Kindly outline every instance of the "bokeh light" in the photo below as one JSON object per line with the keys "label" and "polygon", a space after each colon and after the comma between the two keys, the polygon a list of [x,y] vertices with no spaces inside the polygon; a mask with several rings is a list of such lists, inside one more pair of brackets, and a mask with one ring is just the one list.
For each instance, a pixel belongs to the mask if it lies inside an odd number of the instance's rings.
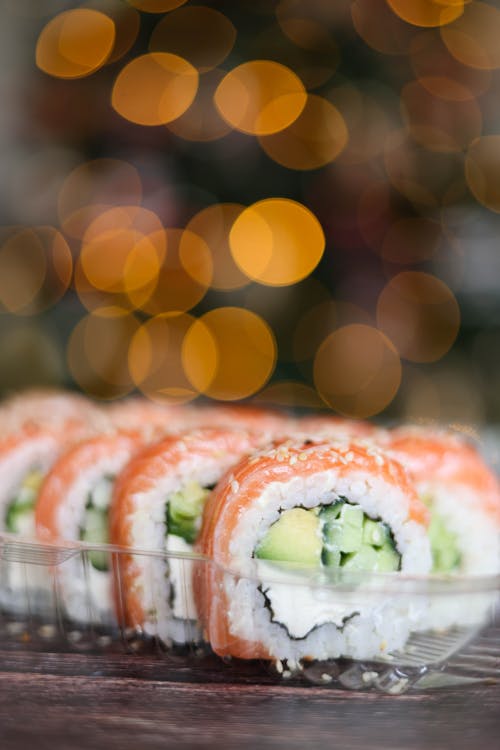
{"label": "bokeh light", "polygon": [[277,16],[279,24],[284,34],[296,45],[306,50],[316,51],[326,53],[335,58],[338,56],[338,48],[329,30],[318,21],[306,18],[287,17],[282,13],[278,12]]}
{"label": "bokeh light", "polygon": [[90,284],[98,290],[114,293],[137,294],[156,281],[162,263],[166,254],[166,239],[161,222],[156,214],[142,207],[123,206],[104,211],[90,224],[83,238],[81,252],[79,260],[83,271]]}
{"label": "bokeh light", "polygon": [[189,108],[195,97],[198,86],[198,73],[192,65],[181,57],[169,53],[159,52],[142,55],[129,62],[116,77],[112,92],[112,106],[122,117],[136,124],[150,126],[166,124],[179,117]]}
{"label": "bokeh light", "polygon": [[65,233],[74,238],[81,238],[90,224],[107,208],[116,205],[131,205],[136,206],[141,203],[143,192],[141,179],[136,168],[124,160],[105,158],[101,158],[82,163],[69,173],[60,190],[58,200],[58,212],[61,226]]}
{"label": "bokeh light", "polygon": [[322,342],[336,329],[353,324],[371,325],[374,321],[367,311],[354,304],[337,300],[329,299],[313,305],[302,315],[296,326],[293,337],[293,346],[294,358],[298,365],[313,359]]}
{"label": "bokeh light", "polygon": [[210,250],[213,267],[213,274],[211,282],[212,288],[223,290],[237,289],[247,285],[249,281],[248,276],[242,272],[233,259],[229,243],[229,235],[234,222],[245,208],[242,204],[228,203],[223,203],[210,206],[197,213],[187,224],[186,229],[192,232],[204,240]]}
{"label": "bokeh light", "polygon": [[401,379],[401,364],[397,351],[389,339],[376,328],[360,324],[352,324],[338,329],[326,338],[317,351],[314,362],[314,380],[316,388],[325,403],[343,415],[362,418],[376,415],[384,409],[396,395]]}
{"label": "bokeh light", "polygon": [[272,329],[277,341],[280,359],[283,362],[295,362],[296,356],[293,346],[294,333],[301,319],[313,307],[321,303],[330,301],[331,294],[325,285],[313,276],[309,276],[295,285],[276,287],[253,283],[245,290],[242,299],[243,306],[264,318]]}
{"label": "bokeh light", "polygon": [[315,88],[325,83],[335,72],[340,61],[340,51],[331,29],[320,18],[306,12],[303,4],[292,3],[285,1],[279,3],[276,9],[276,15],[282,34],[294,45],[284,49],[281,45],[281,53],[285,57],[272,58],[271,41],[272,37],[277,38],[274,27],[270,27],[269,42],[266,46],[266,51],[270,59],[277,59],[286,64],[290,65],[297,73],[308,89]]}
{"label": "bokeh light", "polygon": [[241,65],[230,71],[219,84],[215,93],[215,103],[222,117],[235,129],[254,135],[268,135],[284,129],[297,119],[306,105],[307,97],[303,84],[296,74],[285,66],[275,62],[263,60],[255,60]]}
{"label": "bokeh light", "polygon": [[157,24],[151,36],[149,47],[151,52],[166,52],[174,54],[186,60],[202,73],[214,68],[222,62],[230,52],[236,40],[236,29],[229,19],[222,13],[212,8],[201,6],[190,6],[181,8],[167,15]]}
{"label": "bokeh light", "polygon": [[224,400],[235,400],[245,398],[254,394],[266,384],[273,372],[276,360],[276,345],[272,331],[261,317],[245,309],[233,307],[225,307],[211,310],[196,321],[186,334],[182,351],[182,358],[187,377],[197,391],[215,399]]}
{"label": "bokeh light", "polygon": [[158,14],[171,11],[183,5],[188,0],[127,0],[128,3],[139,10],[149,13]]}
{"label": "bokeh light", "polygon": [[466,189],[465,176],[463,166],[463,155],[458,152],[436,152],[425,149],[423,145],[415,143],[404,131],[395,131],[387,137],[384,146],[384,164],[387,175],[393,187],[419,210],[423,208],[437,208],[450,202],[455,202],[464,196]]}
{"label": "bokeh light", "polygon": [[111,18],[101,12],[84,8],[65,11],[49,21],[40,34],[36,48],[36,64],[44,72],[59,78],[77,78],[90,75],[104,64],[111,53],[115,39],[115,26]]}
{"label": "bokeh light", "polygon": [[395,14],[408,23],[420,27],[439,27],[454,22],[464,11],[464,5],[467,0],[418,0],[414,1],[402,0],[387,0],[388,5],[391,7]]}
{"label": "bokeh light", "polygon": [[300,203],[286,199],[272,198],[255,203],[240,214],[234,223],[230,233],[230,245],[233,256],[237,264],[247,276],[263,284],[274,286],[296,283],[312,272],[321,259],[325,245],[325,239],[321,225],[312,212]]}
{"label": "bokeh light", "polygon": [[329,96],[336,106],[344,119],[348,132],[348,142],[339,157],[339,161],[348,164],[359,164],[368,162],[378,157],[383,150],[385,140],[393,125],[392,120],[393,102],[387,90],[377,90],[367,86],[361,89],[349,84],[345,84],[331,90]]}
{"label": "bokeh light", "polygon": [[407,123],[408,128],[414,139],[429,150],[446,152],[453,151],[463,151],[477,137],[481,134],[482,126],[482,114],[478,103],[472,98],[439,98],[435,96],[419,82],[413,82],[406,85],[402,90],[401,97],[403,116]]}
{"label": "bokeh light", "polygon": [[132,339],[140,325],[136,318],[125,310],[117,307],[104,307],[96,310],[81,319],[72,331],[67,348],[67,361],[72,376],[81,389],[92,396],[104,398],[114,398],[125,395],[133,390],[134,386],[128,367],[128,353]]}
{"label": "bokeh light", "polygon": [[465,65],[482,70],[491,70],[500,67],[500,47],[498,43],[500,35],[500,10],[493,5],[475,0],[466,4],[463,16],[457,20],[449,27],[441,29],[442,38],[452,55],[459,61]]}
{"label": "bokeh light", "polygon": [[435,96],[447,99],[460,101],[478,96],[488,90],[491,82],[491,71],[472,68],[453,57],[441,38],[432,31],[425,31],[414,36],[409,47],[410,60],[416,76],[421,84]]}
{"label": "bokeh light", "polygon": [[317,169],[333,161],[342,151],[348,141],[348,132],[343,118],[336,108],[324,98],[313,95],[309,95],[305,106],[298,118],[287,128],[273,135],[262,136],[258,139],[263,149],[273,160],[290,169],[303,170]]}
{"label": "bokeh light", "polygon": [[153,317],[144,323],[135,333],[131,341],[128,356],[129,371],[135,384],[150,400],[177,403],[184,403],[195,398],[198,394],[186,376],[182,360],[182,347],[186,333],[196,320],[191,315],[184,313],[172,313]]}
{"label": "bokeh light", "polygon": [[185,0],[86,0],[81,4],[58,0],[5,0],[0,51],[4,110],[0,125],[0,345],[6,361],[0,388],[16,387],[13,357],[21,364],[20,383],[32,383],[35,369],[44,381],[73,386],[109,400],[136,390],[155,402],[190,402],[201,396],[224,401],[247,399],[268,405],[338,411],[344,415],[452,419],[500,419],[498,300],[497,216],[500,212],[500,6],[491,0],[354,0],[257,0],[241,3],[189,3]]}
{"label": "bokeh light", "polygon": [[467,153],[465,169],[468,186],[479,203],[496,212],[500,212],[500,135],[490,135],[479,138],[472,143]]}
{"label": "bokeh light", "polygon": [[453,294],[444,282],[427,273],[411,271],[405,271],[392,278],[381,292],[377,305],[377,319],[379,327],[391,339],[402,357],[414,362],[432,362],[441,358],[451,347],[458,333],[460,322],[460,313],[458,304]]}
{"label": "bokeh light", "polygon": [[0,227],[0,309],[20,315],[34,315],[54,305],[66,292],[71,281],[73,261],[70,250],[63,236],[53,227],[43,226],[30,228],[16,227]]}
{"label": "bokeh light", "polygon": [[170,228],[164,230],[164,240],[169,249],[149,289],[128,290],[128,297],[135,306],[152,315],[158,315],[165,312],[184,311],[191,309],[204,297],[211,283],[213,272],[213,265],[210,250],[206,242],[200,236],[189,230]]}
{"label": "bokeh light", "polygon": [[326,28],[313,19],[291,18],[280,24],[270,24],[260,33],[255,41],[261,59],[270,60],[281,63],[296,73],[308,91],[316,89],[322,86],[330,80],[337,70],[340,60],[340,51],[333,37]]}
{"label": "bokeh light", "polygon": [[390,55],[404,55],[408,50],[410,41],[415,34],[415,29],[409,26],[397,15],[392,11],[385,0],[355,0],[351,4],[351,11],[354,28],[366,44],[380,53]]}
{"label": "bokeh light", "polygon": [[198,90],[193,102],[184,114],[167,124],[169,131],[186,140],[198,142],[207,142],[217,140],[225,136],[232,131],[231,127],[220,115],[215,105],[214,98],[215,90],[225,75],[225,71],[214,69],[200,76]]}
{"label": "bokeh light", "polygon": [[115,38],[112,50],[106,61],[108,65],[115,62],[120,59],[131,49],[137,38],[140,27],[140,15],[138,11],[127,5],[121,0],[87,0],[85,7],[101,12],[111,18],[114,24],[115,30]]}
{"label": "bokeh light", "polygon": [[267,386],[254,397],[254,401],[260,404],[274,406],[278,405],[284,407],[293,409],[298,408],[320,409],[325,407],[324,403],[313,388],[299,381],[279,381]]}

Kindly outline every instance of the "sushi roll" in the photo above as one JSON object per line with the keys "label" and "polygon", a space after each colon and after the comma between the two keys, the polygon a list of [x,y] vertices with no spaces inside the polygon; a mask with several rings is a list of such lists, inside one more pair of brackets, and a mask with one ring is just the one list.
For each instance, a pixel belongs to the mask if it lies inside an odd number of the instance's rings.
{"label": "sushi roll", "polygon": [[387,434],[386,446],[389,453],[405,467],[413,479],[420,497],[429,509],[431,516],[429,531],[433,556],[433,572],[441,574],[489,575],[500,572],[499,538],[500,530],[500,486],[497,478],[484,461],[474,446],[458,434],[434,429],[414,427],[400,427]]}
{"label": "sushi roll", "polygon": [[63,432],[68,438],[72,435],[79,435],[93,427],[97,430],[105,423],[105,417],[102,409],[89,399],[80,394],[56,390],[41,390],[33,389],[13,395],[3,401],[0,407],[0,424],[2,432],[13,433],[24,427],[47,429],[57,432]]}
{"label": "sushi roll", "polygon": [[[117,432],[111,431],[80,442],[62,455],[45,478],[40,489],[35,511],[36,532],[39,540],[45,543],[63,544],[69,541],[80,541],[97,547],[109,542],[108,513],[114,479],[135,454],[152,436],[145,433]],[[59,589],[67,615],[74,620],[82,622],[108,622],[114,620],[109,554],[98,549],[90,549],[87,553],[68,560],[55,571]]]}
{"label": "sushi roll", "polygon": [[38,492],[44,476],[64,449],[67,441],[63,433],[48,429],[40,428],[29,424],[22,427],[0,439],[0,530],[29,537],[35,537],[34,508]]}
{"label": "sushi roll", "polygon": [[105,427],[108,423],[101,410],[91,404],[82,396],[62,392],[42,391],[29,391],[6,400],[0,409],[0,427],[2,434],[0,438],[0,530],[25,536],[35,536],[34,507],[38,491],[45,475],[56,460],[71,444]]}
{"label": "sushi roll", "polygon": [[[6,533],[28,538],[35,538],[35,504],[43,478],[58,458],[72,442],[93,431],[101,421],[102,417],[99,411],[87,406],[86,400],[80,397],[60,393],[28,392],[25,403],[21,395],[8,399],[0,409],[0,533]],[[44,567],[18,561],[4,561],[0,572],[2,583],[1,603],[8,608],[21,612],[27,609],[33,612],[38,611],[46,602],[50,580]]]}
{"label": "sushi roll", "polygon": [[[414,609],[411,601],[380,591],[380,575],[372,587],[373,573],[424,575],[431,569],[431,553],[427,535],[428,513],[401,466],[374,448],[349,441],[311,443],[289,442],[241,461],[220,483],[207,501],[197,551],[213,562],[195,562],[194,594],[205,637],[217,655],[250,659],[286,660],[293,665],[304,659],[324,659],[340,657],[373,658],[402,647],[420,615],[418,605]],[[358,582],[344,587],[329,587],[328,582],[347,578]]]}
{"label": "sushi roll", "polygon": [[124,554],[119,555],[120,579],[117,584],[117,600],[126,626],[137,628],[150,635],[158,636],[165,642],[172,640],[181,643],[192,638],[196,628],[194,622],[197,616],[192,594],[191,573],[193,545],[199,533],[204,504],[212,489],[225,471],[243,456],[263,445],[263,438],[243,430],[220,428],[202,428],[183,434],[170,436],[148,448],[131,461],[116,482],[110,516],[111,543],[129,548],[167,552],[171,557]]}
{"label": "sushi roll", "polygon": [[[389,453],[405,467],[414,481],[418,494],[430,511],[429,535],[433,560],[432,573],[442,576],[485,576],[500,573],[500,491],[498,479],[485,463],[477,449],[460,434],[431,428],[411,426],[398,428],[386,434],[385,444]],[[480,593],[479,586],[477,593],[453,597],[449,595],[444,602],[434,601],[429,609],[427,624],[429,628],[444,628],[453,625],[473,625],[483,621],[493,603],[494,596]]]}

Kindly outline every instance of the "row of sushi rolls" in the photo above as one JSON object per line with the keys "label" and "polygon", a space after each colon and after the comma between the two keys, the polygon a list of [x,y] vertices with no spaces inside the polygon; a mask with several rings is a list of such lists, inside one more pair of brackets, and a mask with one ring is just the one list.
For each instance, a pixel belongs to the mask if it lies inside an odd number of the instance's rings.
{"label": "row of sushi rolls", "polygon": [[[343,657],[369,659],[401,650],[412,632],[476,625],[485,619],[495,597],[494,588],[483,585],[499,574],[500,489],[497,476],[482,457],[478,443],[462,432],[429,425],[401,425],[388,428],[323,412],[298,414],[253,406],[220,404],[162,405],[138,396],[103,405],[75,392],[29,391],[6,397],[0,405],[0,544],[14,543],[29,550],[63,549],[63,562],[46,564],[0,563],[0,609],[24,590],[56,587],[60,605],[69,621],[116,624],[168,644],[203,640],[219,656],[290,663]],[[414,584],[414,588],[394,585],[394,581]]]}

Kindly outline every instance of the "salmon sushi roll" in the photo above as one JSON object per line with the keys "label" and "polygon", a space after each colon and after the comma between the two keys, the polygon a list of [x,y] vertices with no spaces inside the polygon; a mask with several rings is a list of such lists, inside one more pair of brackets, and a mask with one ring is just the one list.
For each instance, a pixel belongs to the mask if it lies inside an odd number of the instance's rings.
{"label": "salmon sushi roll", "polygon": [[486,575],[500,572],[499,538],[500,530],[500,487],[497,477],[487,465],[476,448],[459,434],[440,430],[416,427],[400,427],[387,434],[386,445],[391,455],[405,467],[414,481],[419,495],[431,512],[430,536],[433,555],[433,573]]}
{"label": "salmon sushi roll", "polygon": [[45,429],[27,424],[0,439],[0,530],[29,537],[35,537],[34,509],[38,492],[44,476],[66,447],[67,439],[63,433],[49,429]]}
{"label": "salmon sushi roll", "polygon": [[[28,395],[26,405],[21,400],[21,396],[9,399],[0,410],[0,425],[2,434],[0,438],[0,531],[28,538],[35,538],[35,506],[39,490],[44,477],[59,457],[71,443],[92,431],[101,418],[92,411],[92,418],[79,399],[67,398],[63,395],[49,396],[37,393]],[[5,595],[2,599],[6,606],[10,606],[23,611],[28,606],[33,612],[45,601],[50,581],[42,566],[30,565],[21,562],[5,561],[0,571]]]}
{"label": "salmon sushi roll", "polygon": [[[431,516],[429,535],[433,558],[432,573],[443,576],[486,576],[500,573],[500,489],[498,479],[482,458],[475,446],[457,433],[415,426],[398,428],[387,434],[385,440],[388,452],[406,468],[414,482],[419,496],[429,509]],[[458,625],[480,624],[487,616],[495,598],[479,591],[475,594],[458,597],[448,597],[445,603],[434,601],[429,609],[427,624],[430,628],[442,628]]]}
{"label": "salmon sushi roll", "polygon": [[0,438],[0,530],[27,536],[35,536],[34,507],[39,487],[46,473],[60,455],[74,442],[107,426],[107,421],[100,409],[92,405],[83,396],[55,391],[30,391],[7,399],[0,409],[0,428],[2,434]]}
{"label": "salmon sushi roll", "polygon": [[110,514],[111,543],[129,548],[167,552],[170,557],[124,554],[119,555],[120,569],[117,596],[125,624],[166,641],[174,640],[181,643],[190,640],[196,630],[196,614],[191,585],[191,572],[193,545],[199,533],[204,504],[212,489],[222,475],[244,455],[251,453],[263,444],[261,437],[243,430],[220,428],[201,428],[184,434],[169,436],[148,448],[131,461],[116,482]]}
{"label": "salmon sushi roll", "polygon": [[55,417],[51,420],[34,418],[28,419],[26,414],[21,415],[16,411],[16,415],[10,413],[6,421],[0,420],[3,435],[0,438],[0,530],[25,536],[35,536],[34,509],[38,491],[45,475],[57,459],[70,445],[102,428],[106,422],[102,415],[87,418],[81,415],[79,419]]}
{"label": "salmon sushi roll", "polygon": [[64,433],[68,436],[75,435],[77,436],[90,429],[98,430],[103,426],[106,420],[102,409],[89,399],[81,394],[55,390],[38,390],[34,389],[16,394],[6,399],[0,407],[0,423],[2,431],[15,432],[25,426],[36,427]]}
{"label": "salmon sushi roll", "polygon": [[[150,436],[143,433],[119,432],[111,431],[80,442],[64,453],[54,465],[45,478],[40,489],[35,510],[36,533],[41,542],[58,544],[81,541],[98,547],[109,542],[108,514],[114,480],[137,451],[144,446]],[[110,568],[110,555],[99,549],[90,549],[86,555],[73,557],[57,568],[57,581],[64,606],[70,619],[82,622],[108,622],[113,619],[112,588]]]}
{"label": "salmon sushi roll", "polygon": [[[326,659],[338,657],[373,658],[402,647],[420,617],[419,609],[406,599],[371,591],[372,573],[421,575],[431,570],[431,553],[427,535],[428,513],[401,466],[374,448],[351,442],[289,442],[243,460],[226,475],[209,498],[205,510],[202,530],[196,549],[213,563],[195,562],[194,593],[204,634],[216,654],[246,659],[286,660],[293,665],[304,659]],[[339,578],[355,577],[357,585],[330,589],[327,582]]]}

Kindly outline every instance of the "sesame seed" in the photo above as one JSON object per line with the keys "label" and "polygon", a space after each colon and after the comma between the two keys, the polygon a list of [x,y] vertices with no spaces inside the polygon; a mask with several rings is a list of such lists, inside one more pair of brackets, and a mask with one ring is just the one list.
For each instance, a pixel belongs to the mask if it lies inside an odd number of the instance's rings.
{"label": "sesame seed", "polygon": [[231,490],[235,493],[237,493],[239,490],[239,483],[235,480],[234,479],[231,483]]}
{"label": "sesame seed", "polygon": [[306,461],[308,457],[306,453],[304,452],[303,452],[299,454],[298,459],[298,460],[302,461]]}
{"label": "sesame seed", "polygon": [[333,681],[333,677],[330,675],[326,673],[321,674],[321,678],[324,682],[329,683]]}

